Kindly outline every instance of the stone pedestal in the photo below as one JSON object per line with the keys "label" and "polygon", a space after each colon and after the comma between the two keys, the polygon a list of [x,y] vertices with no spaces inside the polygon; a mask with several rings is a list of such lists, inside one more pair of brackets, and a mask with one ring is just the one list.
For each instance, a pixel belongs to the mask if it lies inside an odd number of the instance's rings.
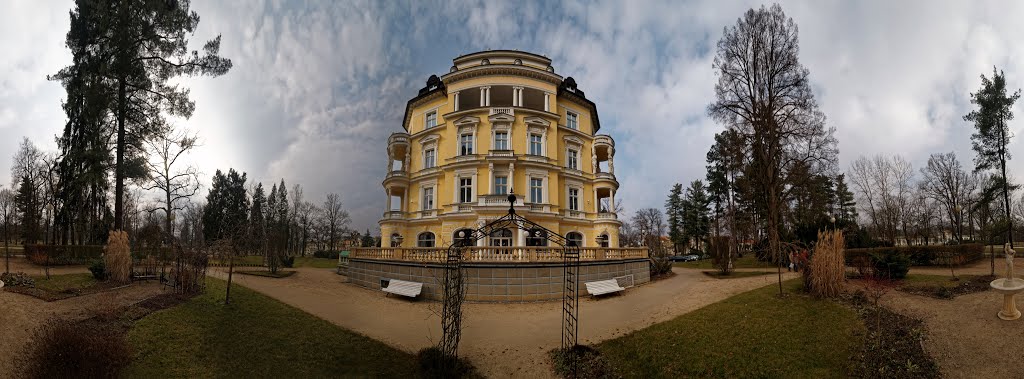
{"label": "stone pedestal", "polygon": [[1015,320],[1021,318],[1021,313],[1016,307],[1014,298],[1016,294],[1024,291],[1024,279],[1007,279],[997,279],[991,282],[990,286],[1002,294],[1004,298],[1003,308],[998,312],[998,317],[1003,320]]}

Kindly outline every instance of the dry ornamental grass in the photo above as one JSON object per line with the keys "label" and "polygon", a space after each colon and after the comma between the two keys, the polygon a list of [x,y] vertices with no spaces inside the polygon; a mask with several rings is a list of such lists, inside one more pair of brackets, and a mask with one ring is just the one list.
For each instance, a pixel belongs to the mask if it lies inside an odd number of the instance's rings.
{"label": "dry ornamental grass", "polygon": [[819,231],[814,254],[811,259],[810,266],[810,274],[811,293],[818,297],[834,297],[840,295],[845,275],[845,260],[843,250],[845,243],[842,231]]}
{"label": "dry ornamental grass", "polygon": [[126,231],[110,231],[107,245],[104,248],[104,261],[110,280],[122,283],[128,283],[131,279],[131,268],[132,262],[130,254],[128,235]]}

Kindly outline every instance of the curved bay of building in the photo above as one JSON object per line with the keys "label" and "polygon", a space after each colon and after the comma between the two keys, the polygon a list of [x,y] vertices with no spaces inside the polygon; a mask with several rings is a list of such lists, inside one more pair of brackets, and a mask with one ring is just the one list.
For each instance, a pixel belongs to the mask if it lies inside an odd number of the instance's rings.
{"label": "curved bay of building", "polygon": [[[619,186],[614,174],[614,141],[610,136],[599,134],[600,124],[596,105],[578,88],[573,78],[564,78],[554,72],[549,59],[529,53],[514,51],[487,51],[456,57],[450,72],[440,77],[433,76],[406,107],[402,132],[393,133],[388,140],[386,173],[383,185],[387,199],[385,211],[379,223],[383,246],[428,247],[448,246],[455,232],[464,228],[477,228],[508,212],[507,193],[517,194],[516,212],[584,247],[618,247],[619,222],[615,210],[615,194]],[[526,233],[518,230],[500,231],[478,243],[482,246],[526,246]]]}

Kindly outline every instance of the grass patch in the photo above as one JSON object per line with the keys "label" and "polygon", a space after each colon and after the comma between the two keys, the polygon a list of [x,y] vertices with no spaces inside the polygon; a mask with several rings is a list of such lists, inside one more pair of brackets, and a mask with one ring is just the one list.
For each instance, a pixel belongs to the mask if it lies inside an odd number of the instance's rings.
{"label": "grass patch", "polygon": [[834,301],[816,300],[799,292],[801,281],[795,278],[784,283],[788,296],[778,297],[776,286],[768,286],[741,294],[662,323],[602,343],[596,346],[615,377],[786,377],[811,378],[846,377],[850,366],[850,357],[862,346],[864,327],[855,310]]}
{"label": "grass patch", "polygon": [[322,258],[308,257],[295,257],[294,267],[330,268],[332,269],[337,267],[338,263],[337,259]]}
{"label": "grass patch", "polygon": [[32,276],[35,282],[34,287],[5,287],[5,290],[35,297],[49,302],[101,291],[120,286],[122,284],[111,282],[104,282],[98,281],[89,273],[78,273],[72,274],[51,275],[50,279],[46,279],[45,275],[36,276]]}
{"label": "grass patch", "polygon": [[416,359],[410,354],[388,347],[382,343],[342,328],[242,286],[232,286],[232,304],[224,306],[225,281],[207,278],[207,292],[176,307],[152,314],[136,322],[128,334],[128,340],[136,355],[126,371],[126,377],[408,377],[415,376]]}
{"label": "grass patch", "polygon": [[[762,262],[757,260],[756,256],[752,253],[748,253],[741,258],[734,259],[733,264],[733,268],[752,268],[775,269],[775,266],[768,262]],[[713,266],[711,258],[690,262],[678,262],[674,263],[675,267],[695,269],[717,269]]]}
{"label": "grass patch", "polygon": [[758,276],[774,274],[773,272],[765,271],[733,271],[728,275],[724,275],[719,271],[703,271],[702,273],[707,276],[717,279],[731,279],[751,277]]}
{"label": "grass patch", "polygon": [[958,275],[959,280],[954,280],[949,276],[943,275],[909,274],[898,288],[900,291],[942,299],[951,299],[957,296],[990,290],[990,282],[996,278],[988,275]]}
{"label": "grass patch", "polygon": [[240,274],[256,276],[278,278],[283,278],[288,277],[294,275],[297,271],[290,271],[280,270],[275,273],[273,273],[267,270],[240,270],[235,272]]}

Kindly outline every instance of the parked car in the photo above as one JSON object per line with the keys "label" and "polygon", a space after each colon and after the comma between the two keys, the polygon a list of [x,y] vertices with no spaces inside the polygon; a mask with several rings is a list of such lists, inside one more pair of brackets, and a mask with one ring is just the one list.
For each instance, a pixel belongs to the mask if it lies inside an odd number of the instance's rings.
{"label": "parked car", "polygon": [[690,255],[678,255],[670,257],[670,259],[674,262],[685,262],[696,261],[700,259],[700,257],[696,255],[692,254],[688,254]]}

